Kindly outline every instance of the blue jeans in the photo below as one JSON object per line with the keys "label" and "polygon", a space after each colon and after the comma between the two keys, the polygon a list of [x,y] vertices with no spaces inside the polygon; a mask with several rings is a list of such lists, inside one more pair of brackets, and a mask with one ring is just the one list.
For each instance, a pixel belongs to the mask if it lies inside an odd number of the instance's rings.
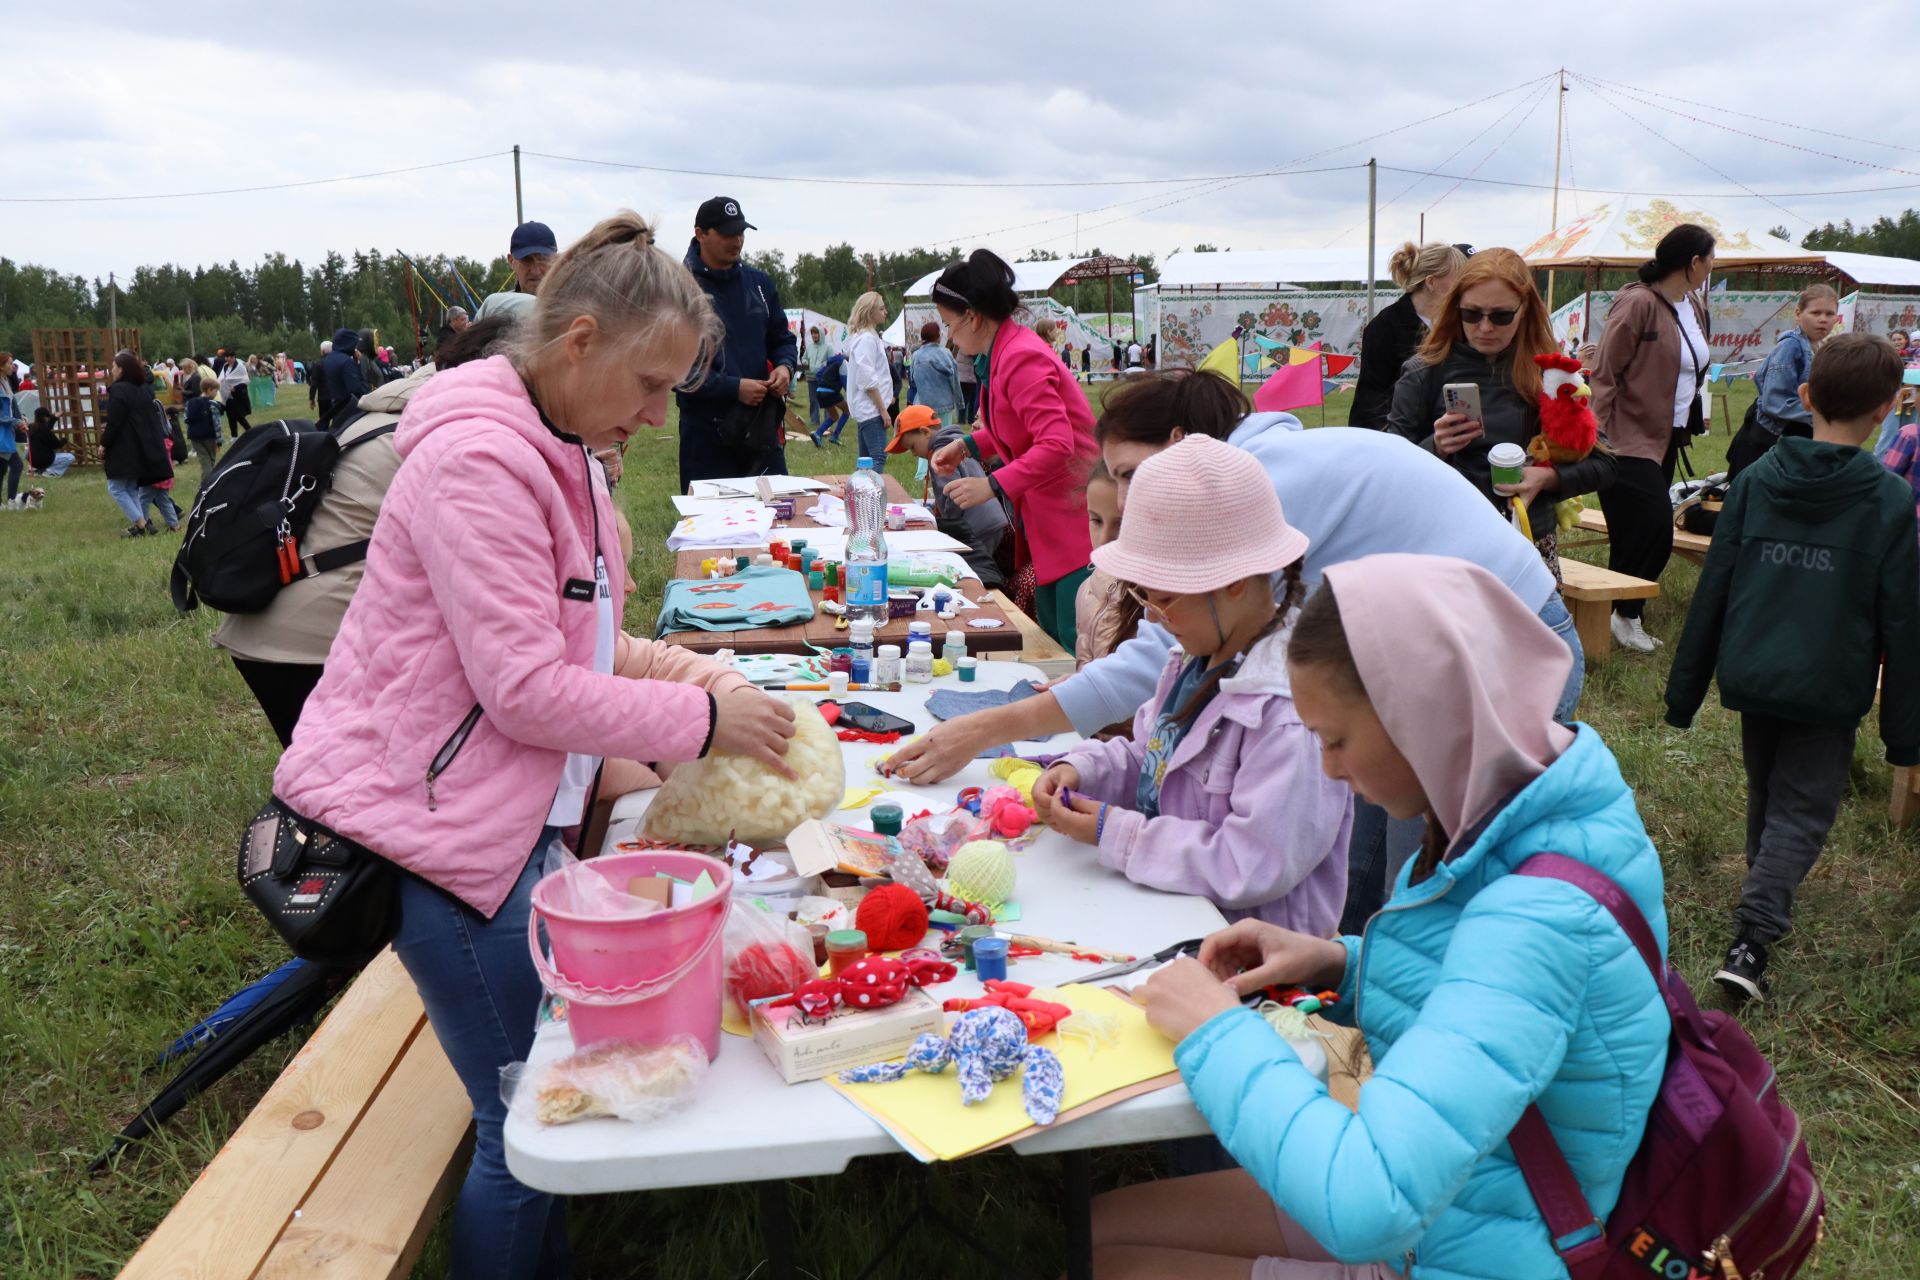
{"label": "blue jeans", "polygon": [[433,1030],[471,1098],[476,1129],[475,1153],[454,1208],[450,1275],[459,1280],[560,1280],[573,1274],[563,1202],[519,1184],[506,1167],[502,1134],[507,1109],[501,1097],[500,1069],[529,1056],[542,990],[526,946],[531,893],[542,872],[546,845],[559,831],[546,827],[508,897],[491,920],[424,880],[407,874],[401,881],[402,920],[393,947],[418,988]]}
{"label": "blue jeans", "polygon": [[[0,457],[0,468],[6,471],[6,498],[11,501],[18,493],[18,483],[25,466],[25,460],[19,451],[15,450]],[[12,427],[0,425],[0,429],[11,431]]]}
{"label": "blue jeans", "polygon": [[864,420],[856,420],[858,447],[858,456],[874,459],[877,467],[883,462],[889,438],[883,418],[872,418]]}
{"label": "blue jeans", "polygon": [[[1405,863],[1418,851],[1426,828],[1424,818],[1394,819],[1382,808],[1356,796],[1349,846],[1348,890],[1338,931],[1343,934],[1360,934],[1369,918],[1384,904]],[[1568,645],[1574,661],[1555,710],[1555,719],[1570,726],[1584,685],[1584,656],[1573,620],[1561,597],[1555,592],[1536,615]]]}
{"label": "blue jeans", "polygon": [[45,470],[44,474],[50,477],[61,477],[76,460],[76,455],[70,452],[60,451],[55,454],[52,465]]}
{"label": "blue jeans", "polygon": [[808,386],[808,419],[810,427],[817,428],[819,425],[821,408],[817,388],[809,379]]}
{"label": "blue jeans", "polygon": [[179,524],[180,514],[167,491],[147,486],[141,486],[134,482],[109,478],[106,483],[110,495],[131,524],[140,524],[146,519],[146,509],[150,506],[158,510],[165,524],[170,526]]}

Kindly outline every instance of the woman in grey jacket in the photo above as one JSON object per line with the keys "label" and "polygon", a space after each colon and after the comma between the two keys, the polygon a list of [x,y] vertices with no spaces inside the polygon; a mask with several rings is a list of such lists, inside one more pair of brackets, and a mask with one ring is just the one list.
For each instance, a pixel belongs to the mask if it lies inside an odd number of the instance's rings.
{"label": "woman in grey jacket", "polygon": [[913,352],[910,363],[913,393],[910,403],[929,407],[943,423],[958,424],[964,399],[955,358],[942,343],[939,323],[929,320],[920,329],[920,346]]}
{"label": "woman in grey jacket", "polygon": [[[1514,498],[1524,502],[1534,543],[1557,582],[1560,576],[1554,508],[1556,501],[1606,487],[1614,478],[1614,459],[1603,440],[1586,460],[1553,466],[1528,465],[1518,486],[1494,486],[1488,456],[1492,446],[1509,443],[1525,448],[1538,433],[1542,372],[1532,357],[1557,352],[1545,308],[1523,260],[1509,249],[1488,249],[1467,261],[1446,301],[1435,315],[1425,343],[1407,364],[1395,391],[1387,427],[1449,463],[1504,512]],[[1480,389],[1481,419],[1446,412],[1443,388],[1450,383],[1472,383]]]}

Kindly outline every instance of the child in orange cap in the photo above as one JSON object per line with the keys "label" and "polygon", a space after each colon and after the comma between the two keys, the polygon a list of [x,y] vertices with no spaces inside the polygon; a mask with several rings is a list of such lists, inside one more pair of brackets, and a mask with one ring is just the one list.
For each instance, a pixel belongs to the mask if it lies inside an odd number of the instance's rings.
{"label": "child in orange cap", "polygon": [[[1002,588],[1006,580],[997,555],[1007,534],[1010,520],[1004,502],[996,499],[964,510],[945,496],[945,487],[954,480],[969,476],[980,478],[987,474],[979,462],[969,458],[957,470],[945,475],[930,471],[934,513],[939,530],[969,545],[964,558],[986,588]],[[943,425],[937,413],[926,405],[912,405],[902,409],[895,421],[894,434],[885,451],[890,454],[910,454],[924,461],[945,444],[963,439],[967,431],[959,424]]]}

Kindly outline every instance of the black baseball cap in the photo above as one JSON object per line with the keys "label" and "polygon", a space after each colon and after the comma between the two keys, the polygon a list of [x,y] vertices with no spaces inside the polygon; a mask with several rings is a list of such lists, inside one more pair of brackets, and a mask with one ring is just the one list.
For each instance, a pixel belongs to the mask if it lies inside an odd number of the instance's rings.
{"label": "black baseball cap", "polygon": [[513,231],[510,243],[510,258],[517,260],[536,254],[554,255],[558,252],[556,238],[550,228],[542,222],[529,221],[521,224]]}
{"label": "black baseball cap", "polygon": [[746,229],[758,229],[747,221],[737,201],[730,197],[716,196],[705,201],[699,206],[695,220],[696,229],[706,229],[715,230],[726,236],[740,235]]}

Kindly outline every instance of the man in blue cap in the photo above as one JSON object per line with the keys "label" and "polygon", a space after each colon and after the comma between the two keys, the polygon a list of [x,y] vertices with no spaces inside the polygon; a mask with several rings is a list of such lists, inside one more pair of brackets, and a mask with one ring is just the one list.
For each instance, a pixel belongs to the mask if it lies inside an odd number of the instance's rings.
{"label": "man in blue cap", "polygon": [[516,285],[516,291],[492,294],[482,301],[477,320],[499,315],[521,318],[531,311],[541,281],[549,270],[558,250],[554,234],[545,223],[530,220],[516,227],[511,237],[509,258]]}
{"label": "man in blue cap", "polygon": [[685,262],[709,297],[725,329],[725,339],[709,375],[698,387],[678,393],[680,483],[683,493],[694,480],[786,473],[784,407],[799,352],[777,291],[768,274],[741,262],[745,230],[753,229],[732,197],[716,196],[700,205]]}

